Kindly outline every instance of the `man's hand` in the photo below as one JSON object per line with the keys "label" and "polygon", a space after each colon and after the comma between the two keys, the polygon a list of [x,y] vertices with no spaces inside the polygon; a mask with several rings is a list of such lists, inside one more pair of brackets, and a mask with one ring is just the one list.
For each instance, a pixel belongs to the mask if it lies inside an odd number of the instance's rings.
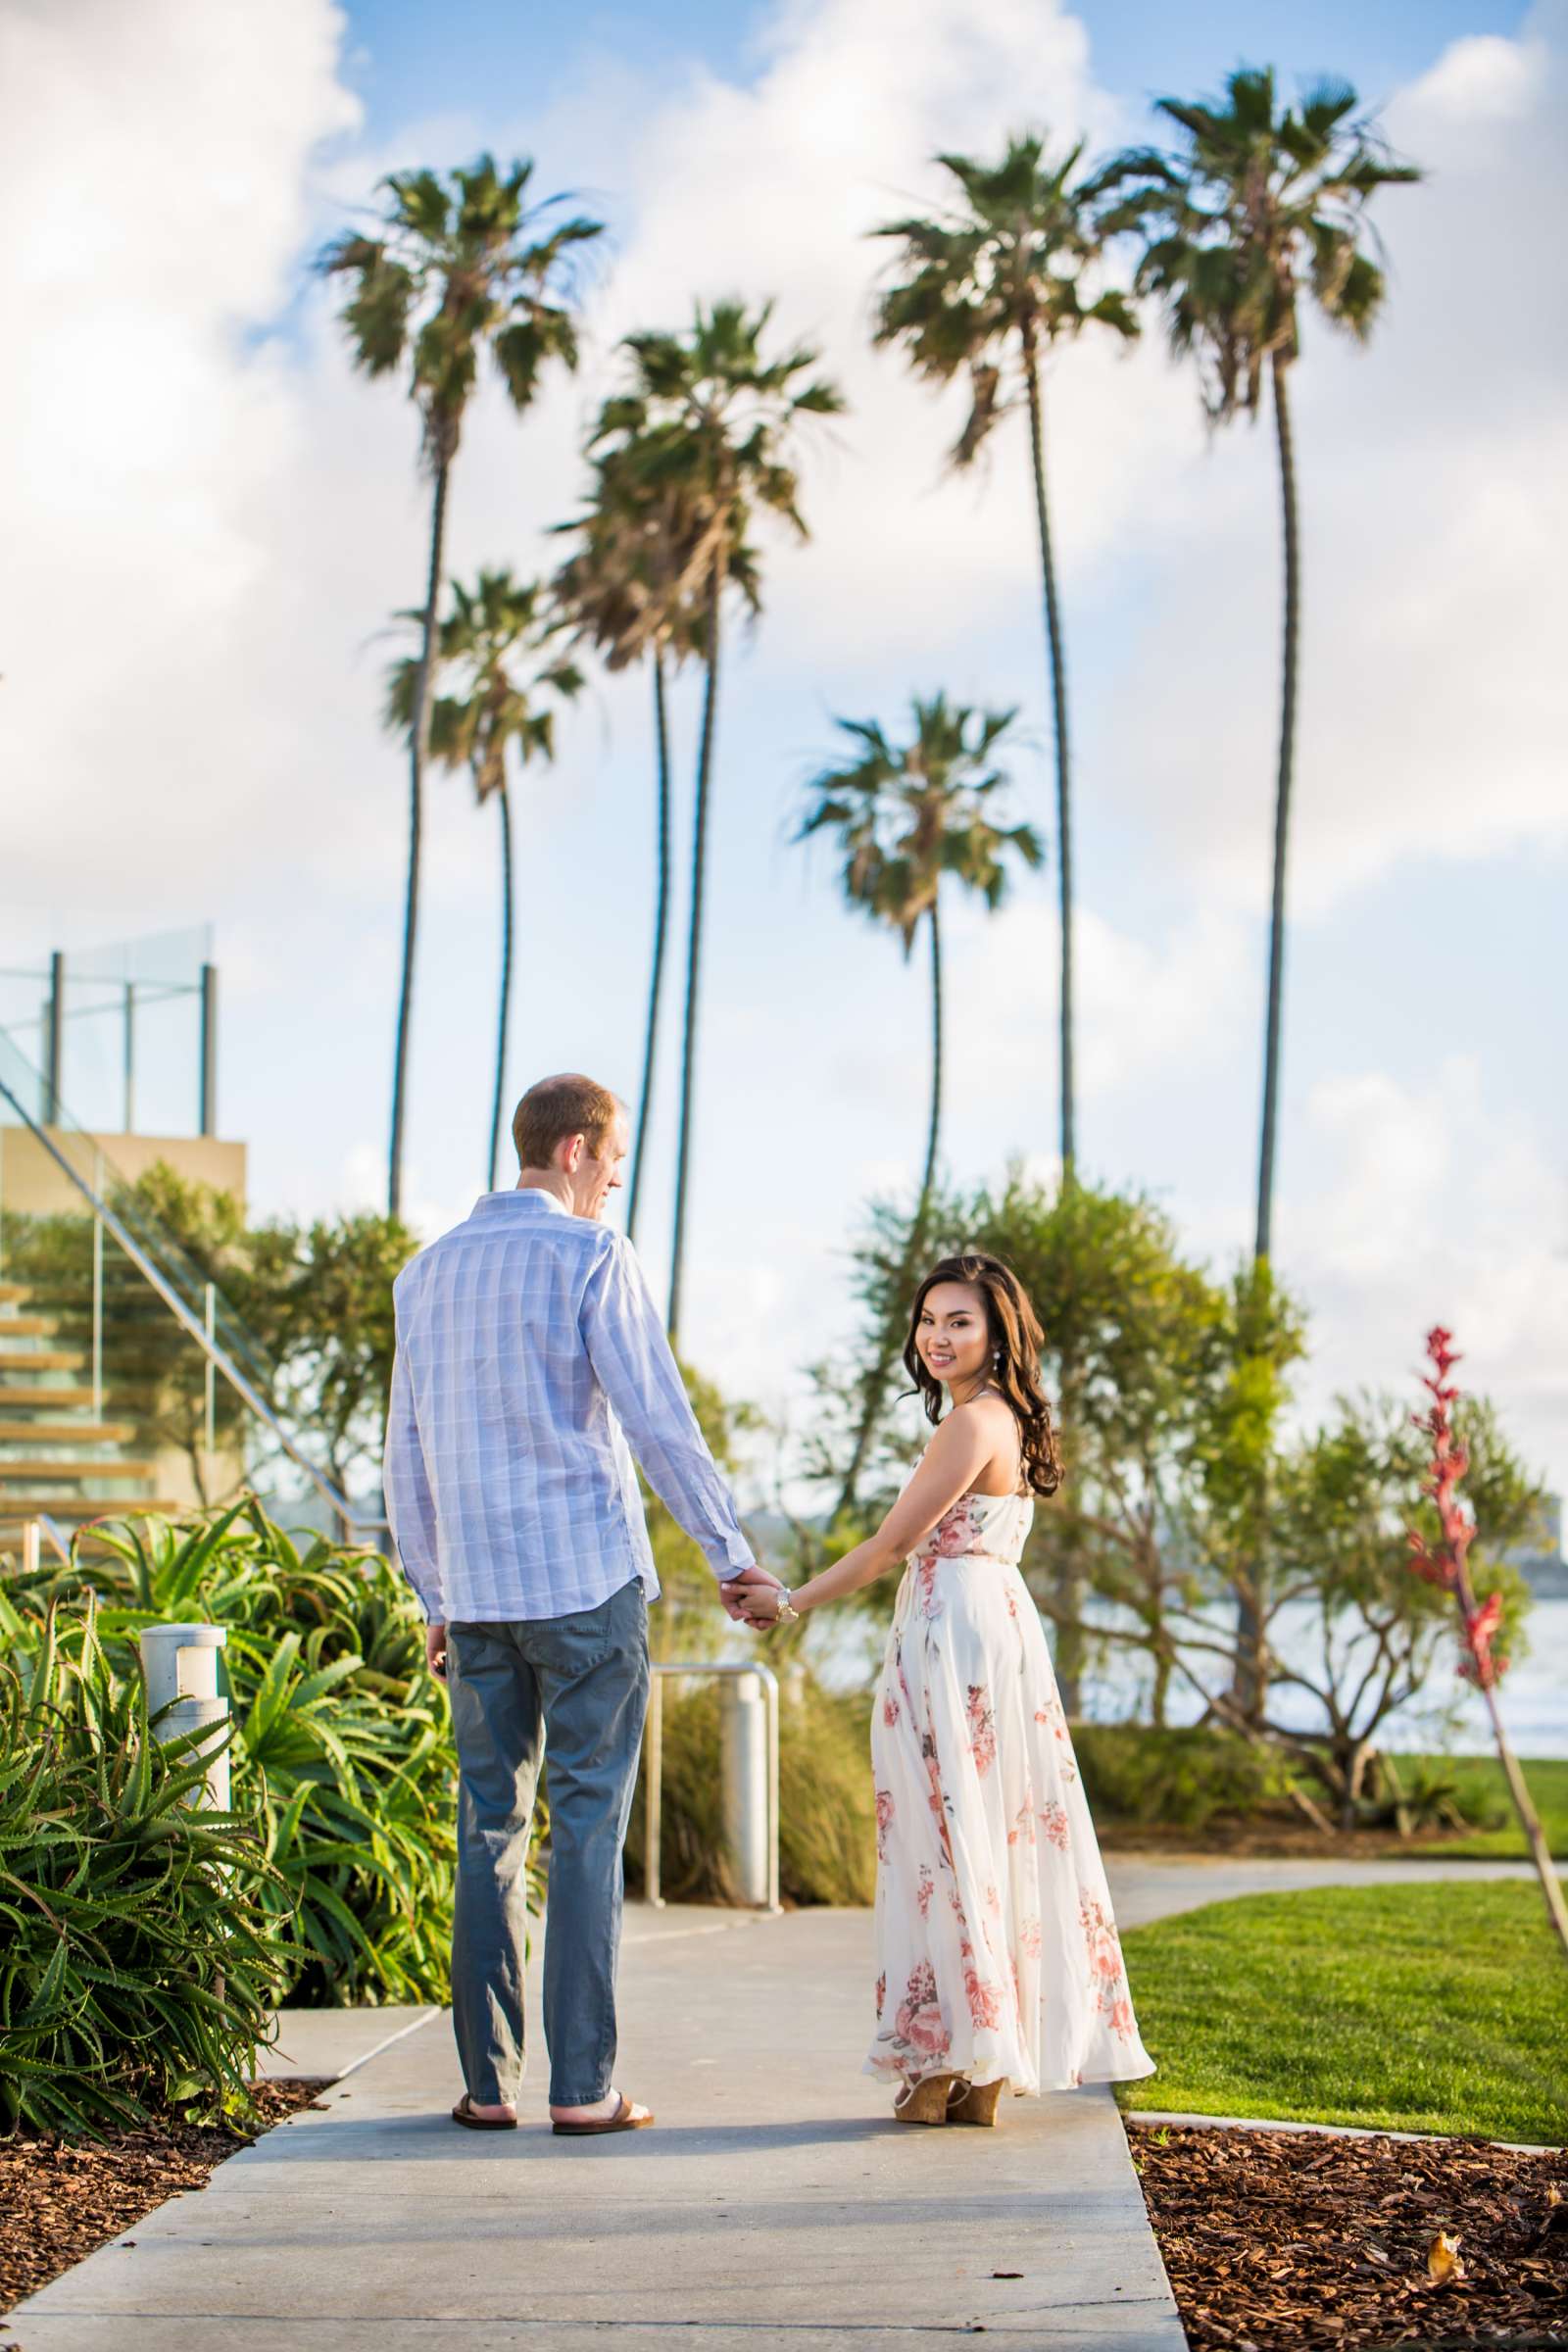
{"label": "man's hand", "polygon": [[446,1677],[447,1642],[447,1630],[444,1623],[428,1622],[425,1629],[425,1649],[428,1668],[432,1675],[444,1681]]}
{"label": "man's hand", "polygon": [[781,1581],[762,1568],[754,1565],[735,1576],[724,1580],[719,1589],[721,1602],[732,1621],[753,1623],[747,1607],[746,1594],[763,1590],[783,1592]]}

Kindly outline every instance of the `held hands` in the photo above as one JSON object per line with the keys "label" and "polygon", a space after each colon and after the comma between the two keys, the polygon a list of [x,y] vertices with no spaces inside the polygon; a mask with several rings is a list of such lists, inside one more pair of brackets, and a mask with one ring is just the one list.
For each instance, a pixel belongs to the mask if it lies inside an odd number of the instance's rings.
{"label": "held hands", "polygon": [[751,1587],[740,1596],[744,1621],[755,1631],[764,1631],[775,1625],[780,1617],[784,1593],[782,1586],[775,1583]]}
{"label": "held hands", "polygon": [[753,1624],[771,1623],[777,1614],[776,1598],[770,1615],[760,1620],[752,1614],[753,1606],[764,1604],[768,1593],[776,1595],[783,1590],[778,1580],[760,1567],[754,1566],[721,1583],[719,1592],[722,1605],[732,1621]]}

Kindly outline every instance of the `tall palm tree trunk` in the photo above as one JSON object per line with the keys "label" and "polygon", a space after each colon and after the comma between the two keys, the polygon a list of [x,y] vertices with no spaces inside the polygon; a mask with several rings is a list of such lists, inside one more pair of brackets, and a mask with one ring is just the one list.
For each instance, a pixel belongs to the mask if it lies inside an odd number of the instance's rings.
{"label": "tall palm tree trunk", "polygon": [[[1254,1256],[1254,1279],[1268,1281],[1281,1065],[1288,843],[1295,748],[1300,590],[1300,552],[1295,458],[1288,391],[1288,362],[1277,352],[1271,362],[1282,512],[1284,593],[1281,711],[1277,771],[1262,1107]],[[1266,1694],[1268,1670],[1260,1603],[1264,1563],[1260,1555],[1253,1563],[1251,1581],[1237,1590],[1237,1662],[1234,1698],[1250,1721],[1260,1714]],[[1260,1494],[1258,1517],[1262,1523],[1264,1499]]]}
{"label": "tall palm tree trunk", "polygon": [[1025,337],[1024,352],[1034,486],[1054,719],[1060,945],[1059,1004],[1059,1141],[1064,1185],[1072,1181],[1076,1155],[1075,1132],[1073,948],[1073,882],[1069,743],[1063,629],[1056,586],[1046,479],[1042,405],[1036,350],[1032,338]]}
{"label": "tall palm tree trunk", "polygon": [[497,1190],[500,1144],[504,1112],[504,1095],[514,954],[514,879],[513,845],[509,791],[504,777],[497,794],[502,841],[502,947],[498,1018],[497,1052],[489,1157],[489,1190]]}
{"label": "tall palm tree trunk", "polygon": [[389,1156],[388,1214],[395,1217],[401,1213],[406,1102],[417,923],[421,851],[423,771],[428,748],[432,676],[439,598],[443,569],[450,457],[442,454],[435,463],[427,580],[410,733],[410,826],[401,984],[396,1031]]}
{"label": "tall palm tree trunk", "polygon": [[[915,1263],[924,1247],[930,1202],[934,1187],[939,1148],[944,1068],[943,963],[938,905],[934,899],[929,910],[932,991],[932,1076],[926,1155],[917,1203],[901,1262],[898,1292],[906,1296],[912,1282]],[[862,1385],[860,1411],[852,1451],[832,1516],[837,1518],[854,1506],[857,1489],[892,1372],[899,1357],[903,1337],[902,1307],[898,1298],[882,1334],[878,1353]]]}
{"label": "tall palm tree trunk", "polygon": [[[1024,352],[1032,464],[1054,720],[1060,955],[1059,967],[1059,1147],[1063,1192],[1074,1185],[1076,1164],[1074,1041],[1074,908],[1069,741],[1063,627],[1056,584],[1046,477],[1042,400],[1035,341],[1026,334]],[[1060,1544],[1053,1580],[1054,1596],[1059,1612],[1054,1644],[1058,1689],[1065,1711],[1074,1716],[1080,1711],[1085,1643],[1077,1628],[1082,1612],[1085,1582],[1075,1507],[1062,1519]],[[1065,1348],[1060,1358],[1059,1440],[1069,1451],[1076,1425],[1077,1364]]]}
{"label": "tall palm tree trunk", "polygon": [[667,935],[671,845],[670,775],[665,680],[662,651],[656,647],[654,657],[655,728],[658,786],[656,918],[639,1110],[628,1203],[627,1226],[628,1238],[635,1241],[647,1143],[652,1114],[659,1022]]}
{"label": "tall palm tree trunk", "polygon": [[709,586],[705,655],[706,672],[704,708],[697,776],[676,1178],[667,1324],[672,1347],[678,1342],[682,1301],[685,1240],[694,1105],[706,866],[720,651],[719,632],[723,570],[722,559],[715,559]]}
{"label": "tall palm tree trunk", "polygon": [[923,1229],[935,1177],[940,1136],[943,1078],[943,980],[941,937],[938,902],[933,896],[928,917],[931,948],[932,1007],[932,1079],[927,1151],[916,1217],[916,1231]]}
{"label": "tall palm tree trunk", "polygon": [[1281,1053],[1288,834],[1294,764],[1300,585],[1298,500],[1288,392],[1288,365],[1278,353],[1273,360],[1274,404],[1282,504],[1284,569],[1284,618],[1281,719],[1277,774],[1263,1098],[1255,1243],[1255,1258],[1267,1262],[1270,1254]]}

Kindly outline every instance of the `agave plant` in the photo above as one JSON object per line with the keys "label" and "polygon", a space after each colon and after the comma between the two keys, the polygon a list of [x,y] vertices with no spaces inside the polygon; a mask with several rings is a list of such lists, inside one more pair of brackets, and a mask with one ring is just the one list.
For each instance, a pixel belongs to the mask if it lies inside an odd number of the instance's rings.
{"label": "agave plant", "polygon": [[299,1544],[247,1496],[224,1511],[179,1522],[151,1518],[98,1524],[93,1553],[19,1593],[34,1624],[50,1600],[91,1589],[101,1597],[100,1639],[128,1671],[135,1638],[147,1623],[199,1616],[226,1626],[222,1672],[234,1713],[234,1801],[250,1807],[271,1875],[261,1897],[270,1929],[281,1994],[309,2005],[443,2000],[447,1996],[456,1841],[455,1769],[443,1695],[426,1666],[421,1616],[405,1579],[380,1554],[315,1537]]}
{"label": "agave plant", "polygon": [[222,1814],[192,1803],[215,1747],[211,1733],[159,1741],[139,1675],[117,1675],[88,1599],[82,1614],[63,1617],[54,1603],[31,1625],[0,1594],[0,1633],[17,1663],[0,1665],[0,2126],[92,2133],[105,2125],[131,2126],[181,2101],[242,2105],[256,2045],[266,2037],[277,1964],[268,1919],[285,1893],[242,1808]]}

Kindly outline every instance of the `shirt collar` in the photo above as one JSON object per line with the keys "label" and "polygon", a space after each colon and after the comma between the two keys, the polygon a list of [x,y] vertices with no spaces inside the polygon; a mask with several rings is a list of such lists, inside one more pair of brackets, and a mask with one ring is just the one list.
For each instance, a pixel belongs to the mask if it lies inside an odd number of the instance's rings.
{"label": "shirt collar", "polygon": [[530,1204],[562,1216],[569,1216],[573,1213],[552,1194],[535,1187],[515,1188],[488,1193],[480,1197],[475,1204],[474,1214],[503,1212],[511,1208]]}

